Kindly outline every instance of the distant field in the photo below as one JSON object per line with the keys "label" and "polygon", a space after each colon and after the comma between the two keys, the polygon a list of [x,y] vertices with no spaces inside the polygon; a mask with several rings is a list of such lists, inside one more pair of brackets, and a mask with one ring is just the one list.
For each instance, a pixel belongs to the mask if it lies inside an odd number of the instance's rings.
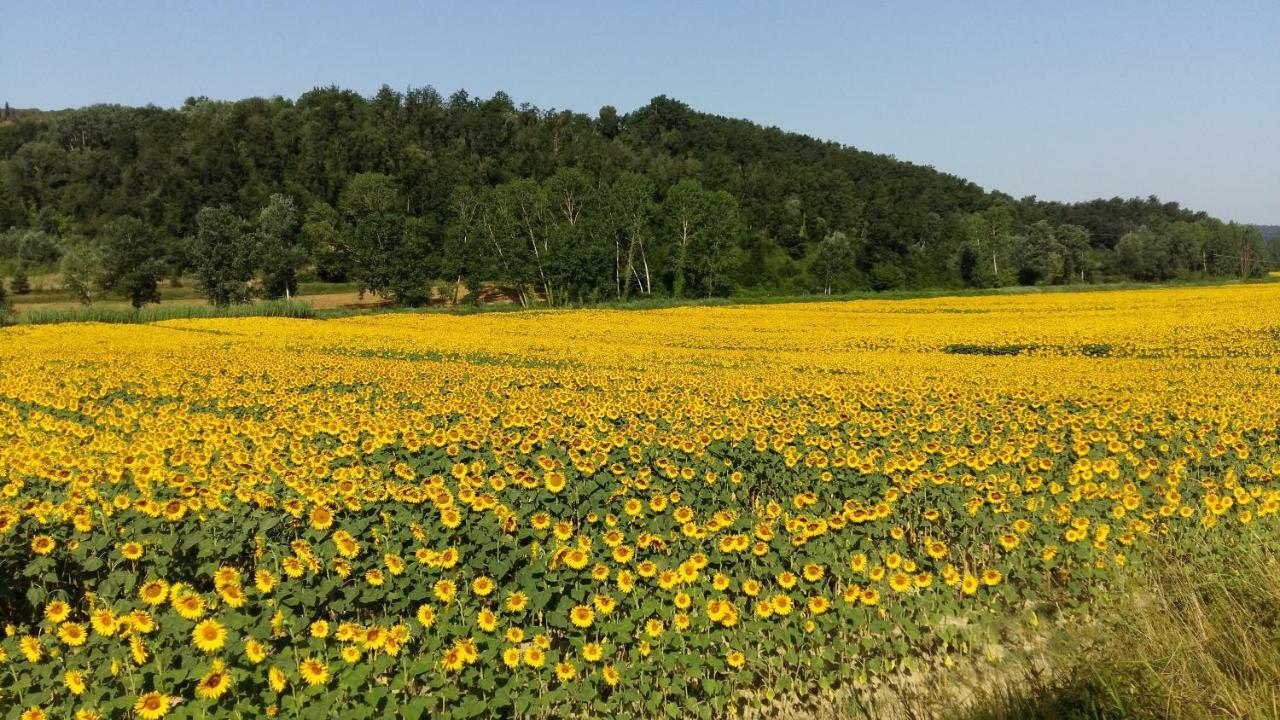
{"label": "distant field", "polygon": [[[1061,628],[1077,635],[1113,616],[1101,610],[1157,586],[1138,579],[1163,568],[1223,568],[1275,544],[1280,508],[1280,395],[1280,286],[1263,284],[1114,292],[474,315],[396,313],[317,321],[270,318],[182,320],[143,325],[54,325],[0,329],[0,577],[0,612],[13,631],[0,638],[8,708],[40,707],[56,718],[90,704],[107,717],[711,717],[848,716],[916,673],[982,664],[998,674],[1020,666],[1004,658]],[[1272,637],[1265,611],[1245,610],[1220,627]],[[1160,611],[1153,635],[1171,637],[1181,615]],[[1135,608],[1165,607],[1148,594]]]}

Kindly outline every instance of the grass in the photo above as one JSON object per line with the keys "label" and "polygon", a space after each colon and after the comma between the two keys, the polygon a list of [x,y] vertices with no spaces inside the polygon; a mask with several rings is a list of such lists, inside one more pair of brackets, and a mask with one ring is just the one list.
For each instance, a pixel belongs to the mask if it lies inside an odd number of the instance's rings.
{"label": "grass", "polygon": [[206,318],[263,317],[312,318],[316,315],[309,303],[297,300],[289,301],[275,300],[249,304],[220,307],[209,305],[180,304],[147,306],[141,309],[101,306],[57,308],[31,308],[17,315],[17,324],[34,325],[61,323],[94,322],[107,323],[148,323],[179,319]]}
{"label": "grass", "polygon": [[1224,718],[1253,720],[1280,719],[1280,537],[1261,536],[1231,547],[1220,545],[1189,553],[1158,548],[1146,559],[1145,570],[1135,570],[1085,617],[1060,621],[1056,626],[1036,631],[1034,642],[1015,635],[1001,660],[958,661],[954,668],[913,676],[852,707],[832,708],[820,713],[800,713],[793,717],[868,718],[899,720],[1213,720]]}
{"label": "grass", "polygon": [[1056,293],[1098,292],[1176,287],[1210,287],[1239,284],[1267,284],[1280,282],[1280,275],[1245,280],[1220,278],[1181,280],[1158,283],[1125,282],[1052,286],[1015,286],[992,288],[941,288],[876,291],[861,291],[839,294],[768,295],[745,292],[726,297],[696,298],[650,297],[627,300],[610,300],[588,303],[572,303],[562,306],[533,305],[526,308],[516,303],[447,306],[337,309],[318,311],[319,318],[332,318],[385,313],[440,313],[464,315],[492,312],[540,312],[562,308],[628,310],[648,310],[687,307],[725,307],[750,305],[837,302],[856,300],[900,300],[948,297],[967,297]]}
{"label": "grass", "polygon": [[863,291],[833,295],[771,295],[744,293],[728,297],[688,298],[652,297],[557,306],[535,305],[526,308],[514,303],[461,304],[456,306],[339,308],[313,309],[307,299],[311,296],[358,291],[354,283],[301,282],[298,294],[293,301],[260,302],[220,309],[196,303],[201,297],[190,281],[179,288],[162,287],[163,304],[137,311],[119,300],[106,300],[87,307],[80,306],[65,292],[48,290],[10,298],[14,313],[9,322],[17,324],[45,324],[63,322],[135,323],[188,318],[271,316],[327,319],[389,313],[441,313],[459,315],[496,312],[543,312],[564,307],[623,310],[649,310],[688,307],[725,307],[750,305],[831,302],[858,300],[889,300],[1076,292],[1098,292],[1169,287],[1206,287],[1235,284],[1280,282],[1280,275],[1244,280],[1218,278],[1175,281],[1164,283],[1136,283],[1132,282],[1079,285],[984,288],[940,288],[875,292]]}

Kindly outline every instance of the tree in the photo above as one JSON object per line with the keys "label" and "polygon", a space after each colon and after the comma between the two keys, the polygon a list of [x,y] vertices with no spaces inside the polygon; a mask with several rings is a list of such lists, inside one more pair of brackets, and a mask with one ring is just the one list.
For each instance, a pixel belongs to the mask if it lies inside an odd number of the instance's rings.
{"label": "tree", "polygon": [[1026,235],[1017,246],[1017,271],[1019,284],[1032,285],[1057,282],[1061,280],[1064,266],[1064,253],[1053,228],[1047,220],[1040,220],[1029,227]]}
{"label": "tree", "polygon": [[345,282],[350,272],[350,253],[343,240],[340,230],[342,219],[337,210],[327,203],[317,202],[310,206],[304,216],[301,230],[302,248],[311,255],[314,260],[318,277],[325,282]]}
{"label": "tree", "polygon": [[1120,238],[1115,247],[1116,261],[1122,272],[1134,279],[1146,281],[1158,279],[1159,267],[1156,261],[1156,247],[1158,240],[1154,233],[1145,226],[1143,226],[1132,232],[1127,233]]}
{"label": "tree", "polygon": [[652,294],[652,276],[646,251],[646,241],[650,236],[650,215],[653,204],[654,185],[649,178],[633,173],[622,173],[611,185],[611,216],[613,221],[615,241],[615,279],[619,296],[628,299],[633,286],[645,295]]}
{"label": "tree", "polygon": [[1056,228],[1055,234],[1062,249],[1063,257],[1063,274],[1067,282],[1073,282],[1077,280],[1082,283],[1086,281],[1086,273],[1091,269],[1090,254],[1091,249],[1088,230],[1081,226],[1070,224],[1064,224]]}
{"label": "tree", "polygon": [[6,324],[11,313],[11,309],[8,292],[2,279],[0,279],[0,328]]}
{"label": "tree", "polygon": [[159,258],[163,251],[163,246],[141,220],[132,216],[123,216],[104,225],[100,233],[100,244],[103,250],[103,273],[101,284],[104,289],[120,293],[129,298],[133,307],[138,308],[147,303],[160,303],[159,283],[167,267]]}
{"label": "tree", "polygon": [[32,292],[30,281],[25,266],[21,264],[19,264],[12,277],[10,286],[14,295],[26,295]]}
{"label": "tree", "polygon": [[822,288],[822,292],[829,295],[836,291],[844,290],[844,280],[856,266],[857,257],[854,245],[843,231],[836,231],[827,235],[818,245],[809,270]]}
{"label": "tree", "polygon": [[75,297],[84,306],[92,305],[96,281],[101,276],[103,267],[101,255],[94,246],[86,242],[81,242],[71,247],[63,256],[60,265],[64,288]]}
{"label": "tree", "polygon": [[423,218],[407,217],[399,211],[402,196],[393,178],[380,173],[363,173],[355,176],[340,197],[339,206],[345,220],[342,232],[342,243],[350,255],[352,276],[360,285],[361,289],[389,297],[402,304],[417,305],[424,303],[430,298],[430,282],[437,277],[442,267],[440,260],[441,249],[434,224]]}
{"label": "tree", "polygon": [[219,306],[248,301],[252,295],[249,283],[253,278],[254,262],[254,243],[245,221],[237,214],[232,206],[226,204],[216,207],[205,207],[196,216],[197,233],[192,244],[192,256],[195,274],[210,303]]}
{"label": "tree", "polygon": [[266,298],[290,298],[297,290],[297,269],[306,263],[306,252],[296,244],[297,220],[297,209],[291,197],[280,194],[273,194],[258,216],[257,227],[254,239],[257,264],[264,276],[263,287]]}

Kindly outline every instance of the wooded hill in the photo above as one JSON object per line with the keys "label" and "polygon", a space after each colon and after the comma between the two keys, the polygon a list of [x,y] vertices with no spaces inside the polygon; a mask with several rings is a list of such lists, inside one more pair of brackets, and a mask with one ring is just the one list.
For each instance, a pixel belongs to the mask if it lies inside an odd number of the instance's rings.
{"label": "wooded hill", "polygon": [[446,98],[429,87],[398,92],[385,87],[370,97],[332,87],[313,90],[294,100],[253,98],[229,103],[192,98],[177,109],[107,105],[0,117],[0,229],[0,269],[13,274],[55,266],[140,303],[155,299],[154,284],[165,276],[194,272],[215,303],[234,302],[256,292],[279,296],[296,285],[299,275],[351,281],[409,304],[423,303],[432,284],[492,282],[519,289],[522,298],[563,302],[645,295],[706,296],[742,291],[777,293],[1167,279],[1182,276],[1260,274],[1274,260],[1256,227],[1224,223],[1155,197],[1063,203],[1011,197],[928,167],[749,122],[702,113],[665,96],[625,115],[606,105],[594,115],[517,105],[502,92],[484,100],[460,91]]}

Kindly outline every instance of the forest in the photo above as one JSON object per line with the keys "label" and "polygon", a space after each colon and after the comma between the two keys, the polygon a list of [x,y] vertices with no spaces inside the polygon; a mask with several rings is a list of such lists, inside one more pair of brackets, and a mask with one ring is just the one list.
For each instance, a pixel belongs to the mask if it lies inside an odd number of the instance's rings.
{"label": "forest", "polygon": [[519,303],[573,304],[650,297],[845,293],[850,291],[1145,281],[1261,275],[1280,264],[1280,238],[1152,197],[1067,203],[1012,197],[928,167],[751,122],[702,113],[666,96],[624,115],[608,105],[593,115],[516,103],[502,92],[484,100],[461,91],[446,97],[429,86],[398,91],[385,86],[370,97],[334,87],[318,88],[296,98],[252,98],[231,102],[190,97],[180,108],[105,106],[42,112],[4,110],[0,123],[0,268],[11,294],[27,291],[31,274],[57,272],[66,288],[87,303],[104,293],[141,305],[158,301],[160,284],[191,277],[214,305],[290,296],[301,279],[348,283],[401,304],[418,305],[490,285],[508,289]]}

